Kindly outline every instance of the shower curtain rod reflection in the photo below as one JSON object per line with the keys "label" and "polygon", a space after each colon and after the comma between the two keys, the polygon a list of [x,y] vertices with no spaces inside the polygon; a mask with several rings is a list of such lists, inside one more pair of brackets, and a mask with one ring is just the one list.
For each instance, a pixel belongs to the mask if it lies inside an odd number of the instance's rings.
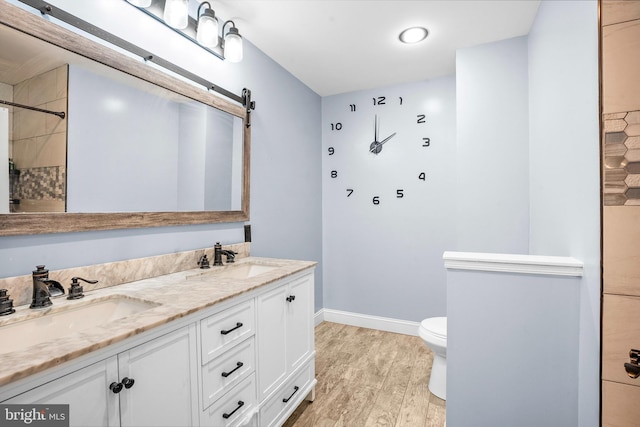
{"label": "shower curtain rod reflection", "polygon": [[3,104],[15,107],[31,110],[44,113],[56,115],[62,119],[64,119],[66,115],[65,112],[57,112],[53,111],[25,105],[20,104],[2,100],[0,100],[0,104]]}

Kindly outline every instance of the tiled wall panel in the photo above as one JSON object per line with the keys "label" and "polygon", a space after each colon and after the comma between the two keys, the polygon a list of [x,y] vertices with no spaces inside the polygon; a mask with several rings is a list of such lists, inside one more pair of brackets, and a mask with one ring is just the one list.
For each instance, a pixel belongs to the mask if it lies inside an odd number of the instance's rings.
{"label": "tiled wall panel", "polygon": [[609,293],[640,296],[640,206],[606,206],[603,211],[604,230],[603,241],[603,259],[604,293]]}
{"label": "tiled wall panel", "polygon": [[636,386],[640,384],[640,378],[632,378],[627,375],[624,364],[630,362],[629,353],[631,349],[640,349],[640,322],[635,321],[640,310],[640,297],[635,297],[616,295],[605,295],[603,306],[603,324],[602,379]]}
{"label": "tiled wall panel", "polygon": [[603,110],[605,114],[640,110],[640,81],[638,77],[640,70],[640,18],[604,27],[602,31],[603,41],[602,75],[603,85]]}
{"label": "tiled wall panel", "polygon": [[605,26],[640,19],[640,1],[636,0],[606,0],[602,2],[602,25]]}
{"label": "tiled wall panel", "polygon": [[640,400],[640,387],[636,387],[607,381],[603,381],[602,388],[602,427],[637,427],[637,420],[640,420],[640,405],[637,404]]}
{"label": "tiled wall panel", "polygon": [[640,426],[640,407],[637,403],[640,399],[640,378],[631,378],[625,369],[625,363],[631,362],[629,354],[631,349],[640,349],[640,324],[637,320],[640,306],[640,77],[640,0],[609,1],[601,0],[602,44],[602,83],[603,133],[602,137],[603,169],[603,269],[602,338],[602,426]]}
{"label": "tiled wall panel", "polygon": [[633,0],[602,2],[602,42],[603,122],[604,190],[604,206],[640,205],[640,77],[640,1]]}

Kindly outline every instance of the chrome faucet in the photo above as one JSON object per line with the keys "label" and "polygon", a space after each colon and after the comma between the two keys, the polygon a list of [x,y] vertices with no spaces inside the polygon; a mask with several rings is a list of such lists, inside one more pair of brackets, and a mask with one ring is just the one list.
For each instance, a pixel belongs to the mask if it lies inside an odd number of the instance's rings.
{"label": "chrome faucet", "polygon": [[226,256],[227,263],[234,263],[235,259],[236,252],[229,250],[224,250],[219,242],[217,242],[214,247],[214,259],[213,266],[223,266],[222,258],[222,254]]}
{"label": "chrome faucet", "polygon": [[48,274],[49,272],[44,265],[39,265],[32,273],[33,288],[32,301],[30,308],[43,308],[52,305],[50,298],[62,295],[65,293],[63,286],[58,282],[54,280],[50,280]]}

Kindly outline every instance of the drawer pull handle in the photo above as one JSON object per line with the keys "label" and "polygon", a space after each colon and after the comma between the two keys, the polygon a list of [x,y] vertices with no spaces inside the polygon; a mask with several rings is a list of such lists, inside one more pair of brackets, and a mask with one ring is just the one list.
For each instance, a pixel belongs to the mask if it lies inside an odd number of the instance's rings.
{"label": "drawer pull handle", "polygon": [[640,367],[639,363],[640,359],[640,350],[635,349],[631,349],[629,353],[630,363],[624,363],[624,367],[627,374],[629,378],[635,379],[640,376]]}
{"label": "drawer pull handle", "polygon": [[295,295],[291,295],[287,297],[286,300],[286,301],[291,302],[295,300]]}
{"label": "drawer pull handle", "polygon": [[287,398],[283,398],[283,403],[287,403],[297,392],[299,389],[299,387],[295,385],[293,393]]}
{"label": "drawer pull handle", "polygon": [[221,333],[222,335],[226,335],[235,330],[243,326],[244,325],[240,322],[237,322],[235,327],[231,329],[227,330],[222,330]]}
{"label": "drawer pull handle", "polygon": [[123,384],[121,383],[112,382],[109,387],[109,388],[114,394],[118,394],[122,390],[123,386]]}
{"label": "drawer pull handle", "polygon": [[232,370],[228,372],[222,372],[222,374],[221,375],[226,378],[227,377],[237,370],[243,366],[243,363],[241,362],[237,362],[236,367]]}
{"label": "drawer pull handle", "polygon": [[124,377],[122,380],[122,386],[123,384],[124,388],[129,389],[132,387],[133,387],[135,381],[134,380],[127,377]]}
{"label": "drawer pull handle", "polygon": [[238,406],[230,413],[223,413],[223,415],[222,415],[224,419],[228,419],[229,418],[244,405],[244,402],[242,401],[238,401]]}
{"label": "drawer pull handle", "polygon": [[629,377],[633,379],[639,378],[637,377],[640,376],[640,366],[629,363],[625,363],[624,366],[625,370],[627,373],[628,377]]}

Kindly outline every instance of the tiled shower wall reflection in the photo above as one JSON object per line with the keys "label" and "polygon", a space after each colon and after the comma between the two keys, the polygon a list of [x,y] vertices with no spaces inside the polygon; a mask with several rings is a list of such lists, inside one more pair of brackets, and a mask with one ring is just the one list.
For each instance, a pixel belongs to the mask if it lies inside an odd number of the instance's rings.
{"label": "tiled shower wall reflection", "polygon": [[625,364],[630,363],[630,350],[640,348],[640,324],[636,321],[640,310],[640,195],[640,78],[640,0],[602,0],[601,5],[602,45],[602,111],[603,133],[602,138],[604,182],[603,207],[603,291],[602,314],[602,388],[601,423],[602,427],[617,426],[640,426],[640,378],[634,379],[628,375]]}
{"label": "tiled shower wall reflection", "polygon": [[605,167],[604,174],[604,202],[606,206],[625,205],[640,205],[640,111],[625,112],[604,114],[604,135],[603,139]]}
{"label": "tiled shower wall reflection", "polygon": [[[11,197],[20,199],[20,205],[14,205],[14,212],[65,212],[66,178],[66,156],[67,120],[54,115],[14,107],[11,146],[11,155],[19,172]],[[13,92],[14,102],[58,112],[67,110],[67,92],[68,66],[65,65],[14,85]]]}

